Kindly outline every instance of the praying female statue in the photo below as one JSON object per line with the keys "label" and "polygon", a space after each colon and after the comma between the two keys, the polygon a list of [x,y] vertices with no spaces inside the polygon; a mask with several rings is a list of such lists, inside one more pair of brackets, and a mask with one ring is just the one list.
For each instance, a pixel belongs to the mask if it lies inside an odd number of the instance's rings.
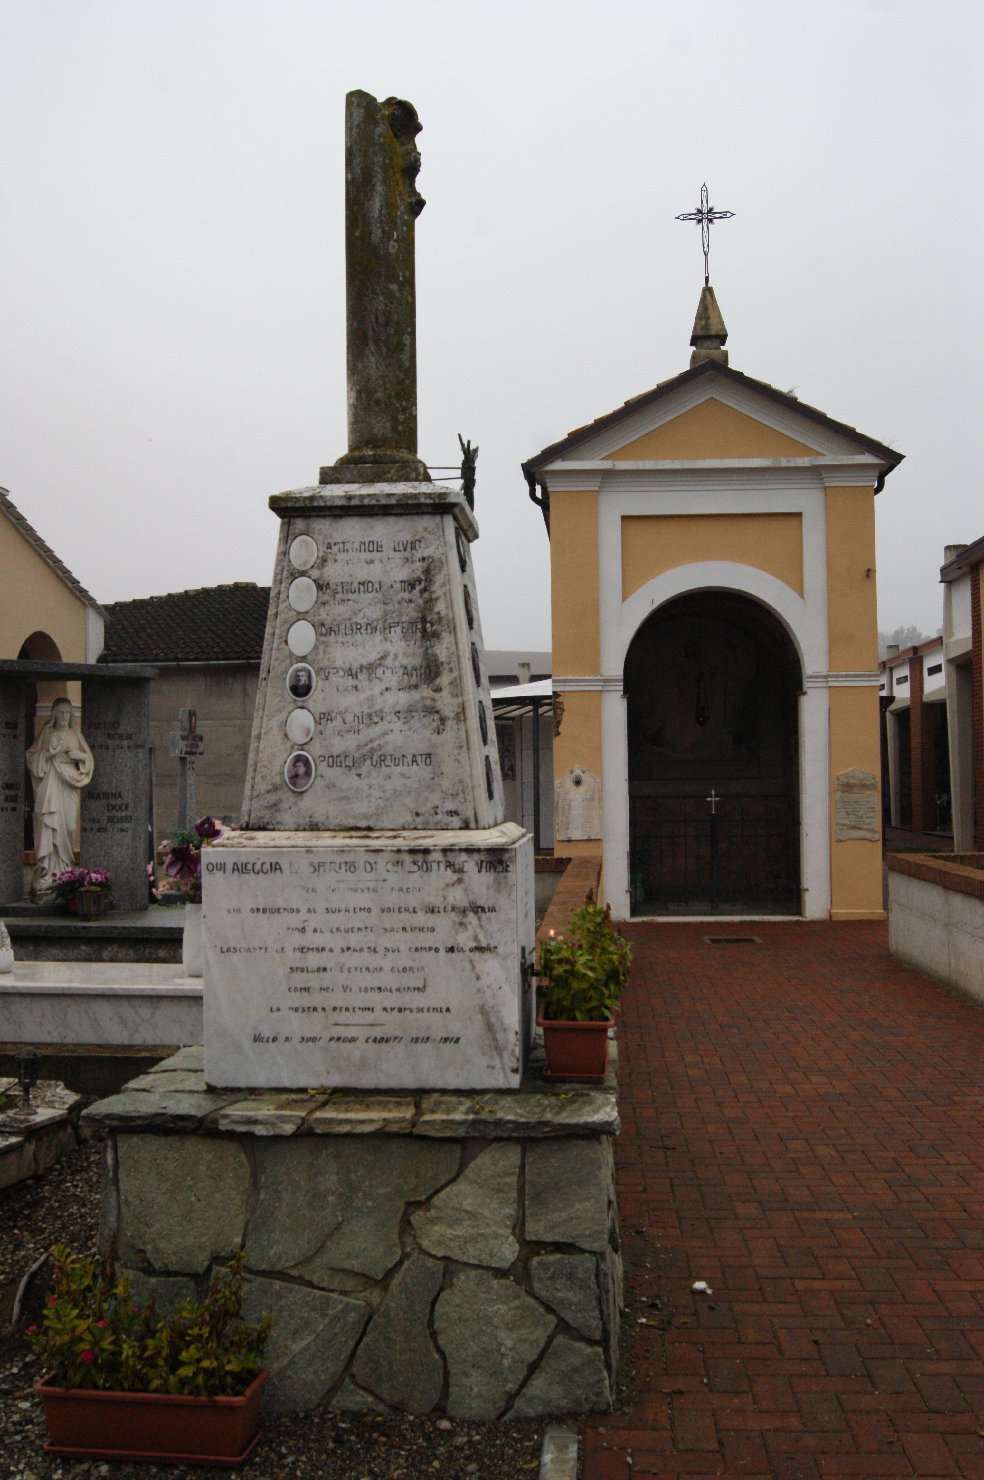
{"label": "praying female statue", "polygon": [[39,896],[49,892],[53,876],[75,866],[74,850],[79,820],[81,790],[90,783],[95,768],[92,753],[73,717],[72,705],[68,699],[60,698],[53,701],[50,717],[27,752],[26,759],[34,787],[34,833],[36,864],[34,894]]}

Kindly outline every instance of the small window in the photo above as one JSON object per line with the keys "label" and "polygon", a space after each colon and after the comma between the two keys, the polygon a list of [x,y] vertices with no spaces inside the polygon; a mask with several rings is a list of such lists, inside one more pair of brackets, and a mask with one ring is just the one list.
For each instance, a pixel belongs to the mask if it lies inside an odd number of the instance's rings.
{"label": "small window", "polygon": [[901,686],[909,684],[909,679],[908,675],[897,677],[896,682],[897,686]]}
{"label": "small window", "polygon": [[929,666],[927,670],[927,675],[934,675],[942,672],[942,662],[934,665]]}

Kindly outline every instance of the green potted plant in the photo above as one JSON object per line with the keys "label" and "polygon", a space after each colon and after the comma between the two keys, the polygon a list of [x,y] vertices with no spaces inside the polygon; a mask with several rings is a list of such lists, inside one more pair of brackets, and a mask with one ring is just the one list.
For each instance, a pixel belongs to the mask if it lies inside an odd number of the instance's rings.
{"label": "green potted plant", "polygon": [[131,1280],[116,1273],[112,1253],[102,1263],[59,1246],[51,1250],[55,1265],[54,1284],[40,1325],[28,1327],[28,1335],[45,1371],[34,1387],[42,1401],[50,1439],[44,1450],[55,1455],[164,1463],[238,1464],[250,1453],[259,1437],[258,1408],[269,1372],[261,1363],[270,1325],[269,1315],[253,1326],[242,1321],[242,1254],[238,1252],[214,1278],[204,1300],[183,1302],[171,1316],[157,1315],[153,1301],[144,1310],[133,1304]]}
{"label": "green potted plant", "polygon": [[627,983],[632,951],[611,921],[609,908],[598,905],[589,894],[584,905],[572,914],[563,934],[551,932],[540,944],[538,976],[538,1024],[542,1030],[547,1063],[545,1078],[594,1082],[602,1080],[606,1074],[608,1037],[622,990]]}

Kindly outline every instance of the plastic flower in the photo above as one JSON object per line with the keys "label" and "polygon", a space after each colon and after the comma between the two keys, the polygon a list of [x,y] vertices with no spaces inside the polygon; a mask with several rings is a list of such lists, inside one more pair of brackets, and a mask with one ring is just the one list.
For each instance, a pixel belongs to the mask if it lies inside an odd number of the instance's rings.
{"label": "plastic flower", "polygon": [[201,869],[200,853],[189,843],[174,843],[164,865],[166,874],[171,878],[196,879],[200,877]]}
{"label": "plastic flower", "polygon": [[223,831],[215,819],[210,816],[206,816],[196,822],[194,826],[195,833],[204,841],[210,841],[221,836]]}
{"label": "plastic flower", "polygon": [[104,1318],[97,1321],[97,1327],[104,1328],[108,1325],[108,1321]]}
{"label": "plastic flower", "polygon": [[91,1348],[87,1348],[80,1353],[80,1360],[84,1363],[88,1365],[95,1361],[96,1354]]}

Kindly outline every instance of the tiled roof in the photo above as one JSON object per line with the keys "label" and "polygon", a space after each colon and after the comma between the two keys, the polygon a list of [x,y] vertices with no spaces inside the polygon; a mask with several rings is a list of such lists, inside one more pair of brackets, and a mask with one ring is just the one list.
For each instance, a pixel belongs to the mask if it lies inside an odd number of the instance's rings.
{"label": "tiled roof", "polygon": [[6,489],[0,488],[0,510],[35,550],[40,557],[52,568],[69,588],[87,605],[99,611],[103,610],[96,601],[33,528],[12,502]]}
{"label": "tiled roof", "polygon": [[550,462],[571,452],[582,442],[602,431],[609,429],[647,405],[654,404],[679,388],[705,375],[718,375],[762,394],[774,402],[836,433],[852,439],[888,465],[888,472],[904,459],[902,454],[860,432],[854,427],[836,420],[792,395],[735,369],[715,362],[704,361],[647,391],[629,399],[620,407],[571,432],[564,438],[550,445],[522,465],[528,475],[537,473]]}
{"label": "tiled roof", "polygon": [[106,640],[100,662],[178,663],[249,662],[261,659],[270,593],[270,588],[247,582],[236,583],[114,603],[106,605]]}

